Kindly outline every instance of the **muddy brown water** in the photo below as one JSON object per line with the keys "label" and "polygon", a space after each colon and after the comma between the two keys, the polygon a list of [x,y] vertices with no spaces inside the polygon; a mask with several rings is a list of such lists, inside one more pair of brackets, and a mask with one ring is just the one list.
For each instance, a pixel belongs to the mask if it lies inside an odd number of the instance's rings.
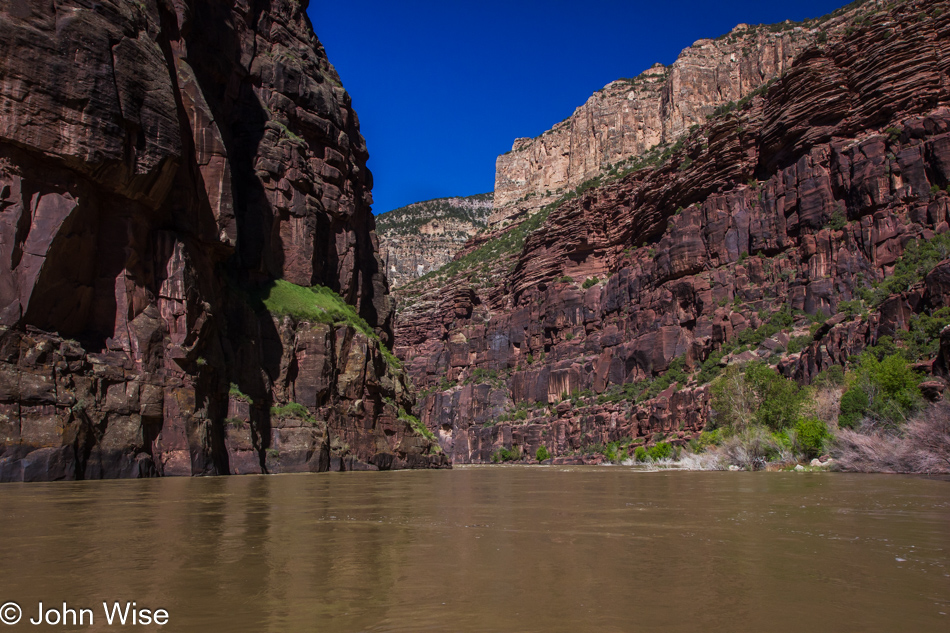
{"label": "muddy brown water", "polygon": [[[445,472],[362,473],[1,485],[0,497],[0,603],[14,601],[23,609],[20,623],[0,630],[151,630],[220,632],[495,631],[720,631],[727,632],[950,631],[950,482],[913,477],[839,474],[642,472],[623,467],[554,468],[471,467]],[[120,627],[106,623],[102,601],[169,612],[166,626]],[[91,608],[93,627],[34,625],[40,600],[45,608]]]}

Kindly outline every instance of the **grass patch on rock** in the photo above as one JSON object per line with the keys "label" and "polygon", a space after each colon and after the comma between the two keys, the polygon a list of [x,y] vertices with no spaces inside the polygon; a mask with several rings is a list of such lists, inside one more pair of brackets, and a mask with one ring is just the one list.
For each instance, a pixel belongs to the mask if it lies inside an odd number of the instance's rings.
{"label": "grass patch on rock", "polygon": [[264,306],[271,314],[288,315],[298,319],[318,322],[332,325],[345,324],[362,333],[367,337],[379,344],[380,350],[388,365],[396,369],[402,369],[402,364],[382,342],[374,330],[363,318],[358,315],[354,307],[346,303],[341,296],[329,288],[318,285],[307,287],[297,285],[285,280],[277,279],[263,286],[259,292],[259,297]]}

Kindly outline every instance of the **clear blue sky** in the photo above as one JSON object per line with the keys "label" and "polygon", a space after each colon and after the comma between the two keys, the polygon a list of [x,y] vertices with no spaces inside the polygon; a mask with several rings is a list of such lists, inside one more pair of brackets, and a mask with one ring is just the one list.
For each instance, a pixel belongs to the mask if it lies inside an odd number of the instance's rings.
{"label": "clear blue sky", "polygon": [[312,0],[308,11],[316,32],[351,95],[370,154],[369,167],[374,175],[374,213],[381,213],[412,202],[439,197],[482,193],[493,190],[495,157],[511,148],[514,138],[536,136],[567,117],[595,91],[619,77],[635,76],[656,62],[671,64],[681,50],[701,38],[721,35],[740,23],[768,23],[818,17],[846,4],[846,0],[798,0],[792,3],[698,0],[640,2],[633,0],[483,0],[460,2],[453,0]]}

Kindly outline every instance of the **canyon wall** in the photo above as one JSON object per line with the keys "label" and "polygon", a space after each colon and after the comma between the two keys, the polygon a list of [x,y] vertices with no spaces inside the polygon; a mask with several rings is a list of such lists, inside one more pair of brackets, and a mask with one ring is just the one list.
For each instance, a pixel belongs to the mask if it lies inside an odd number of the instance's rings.
{"label": "canyon wall", "polygon": [[[397,292],[396,350],[420,392],[418,413],[456,463],[488,461],[499,455],[533,456],[542,447],[562,462],[597,460],[595,448],[629,437],[637,444],[666,440],[681,444],[698,433],[709,419],[709,370],[754,359],[770,362],[786,375],[807,383],[821,370],[844,361],[885,336],[898,337],[916,315],[950,304],[949,261],[939,265],[926,279],[877,304],[849,310],[876,282],[889,276],[909,245],[950,231],[950,3],[914,1],[885,6],[872,3],[840,36],[808,46],[789,64],[783,77],[735,111],[722,113],[688,134],[664,163],[615,178],[513,227],[495,230],[472,241],[445,270]],[[950,345],[949,330],[941,354],[918,367],[935,375],[934,392],[943,390]]]}
{"label": "canyon wall", "polygon": [[485,227],[493,206],[493,195],[489,193],[466,197],[444,198],[415,203],[376,216],[377,230],[380,243],[380,253],[391,287],[398,287],[440,268],[451,260],[471,238]]}
{"label": "canyon wall", "polygon": [[854,18],[854,10],[843,10],[826,18],[795,24],[789,22],[772,25],[738,25],[730,33],[715,39],[702,39],[682,51],[674,63],[667,67],[659,63],[634,78],[614,81],[593,95],[568,118],[535,139],[521,138],[515,140],[511,151],[498,157],[496,164],[495,193],[495,210],[491,218],[492,227],[515,221],[554,201],[563,194],[625,162],[641,157],[652,148],[670,145],[688,133],[691,127],[703,124],[717,109],[742,99],[767,82],[784,74],[801,52],[820,39],[834,38]]}
{"label": "canyon wall", "polygon": [[[386,359],[393,313],[370,210],[372,181],[356,115],[298,0],[211,2],[199,0],[16,0],[0,10],[0,480],[33,480],[365,469],[444,465],[445,460],[399,411],[413,406],[398,364]],[[267,311],[264,304],[277,280],[336,291],[354,313],[349,320],[304,318],[292,311]]]}

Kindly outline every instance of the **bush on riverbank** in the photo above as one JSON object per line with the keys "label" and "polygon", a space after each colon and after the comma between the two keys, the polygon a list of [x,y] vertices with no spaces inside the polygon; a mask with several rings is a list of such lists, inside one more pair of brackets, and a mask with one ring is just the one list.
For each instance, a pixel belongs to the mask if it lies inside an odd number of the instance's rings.
{"label": "bush on riverbank", "polygon": [[817,457],[822,453],[826,443],[833,437],[825,423],[817,418],[802,418],[797,421],[794,427],[794,447],[807,459],[812,459]]}
{"label": "bush on riverbank", "polygon": [[854,429],[863,426],[895,429],[905,422],[922,407],[924,402],[918,384],[922,378],[911,369],[905,357],[897,352],[879,359],[872,348],[860,356],[855,368],[847,377],[847,389],[842,396],[839,426]]}
{"label": "bush on riverbank", "polygon": [[841,399],[839,422],[841,429],[837,434],[833,450],[840,470],[863,472],[950,473],[950,405],[945,402],[927,408],[919,387],[922,377],[911,369],[906,351],[894,348],[890,340],[883,336],[875,346],[869,348],[858,358],[852,371],[848,373],[845,390]]}
{"label": "bush on riverbank", "polygon": [[752,470],[761,469],[772,463],[789,464],[821,455],[832,436],[827,421],[818,416],[836,415],[837,398],[832,394],[841,390],[833,385],[837,380],[837,374],[823,377],[816,387],[803,388],[764,363],[754,362],[744,366],[731,366],[713,383],[711,391],[713,416],[712,429],[705,431],[690,446],[694,452],[710,452],[718,454],[726,464]]}
{"label": "bush on riverbank", "polygon": [[906,355],[883,340],[856,358],[847,372],[837,365],[817,375],[810,386],[802,387],[761,362],[728,367],[711,387],[712,420],[706,430],[689,445],[694,454],[715,453],[727,464],[749,469],[759,469],[769,465],[788,465],[813,459],[834,447],[842,468],[848,470],[878,470],[888,472],[939,472],[950,457],[950,404],[920,413],[925,403],[918,385],[922,377],[912,370]]}
{"label": "bush on riverbank", "polygon": [[712,385],[712,406],[714,413],[713,423],[715,428],[729,429],[738,432],[750,426],[762,426],[774,430],[780,430],[792,426],[799,417],[804,395],[797,383],[780,375],[775,369],[761,362],[754,362],[742,367],[737,365],[729,366]]}
{"label": "bush on riverbank", "polygon": [[519,461],[521,458],[520,448],[516,447],[509,448],[501,447],[492,454],[491,459],[493,463],[500,463],[512,461]]}

